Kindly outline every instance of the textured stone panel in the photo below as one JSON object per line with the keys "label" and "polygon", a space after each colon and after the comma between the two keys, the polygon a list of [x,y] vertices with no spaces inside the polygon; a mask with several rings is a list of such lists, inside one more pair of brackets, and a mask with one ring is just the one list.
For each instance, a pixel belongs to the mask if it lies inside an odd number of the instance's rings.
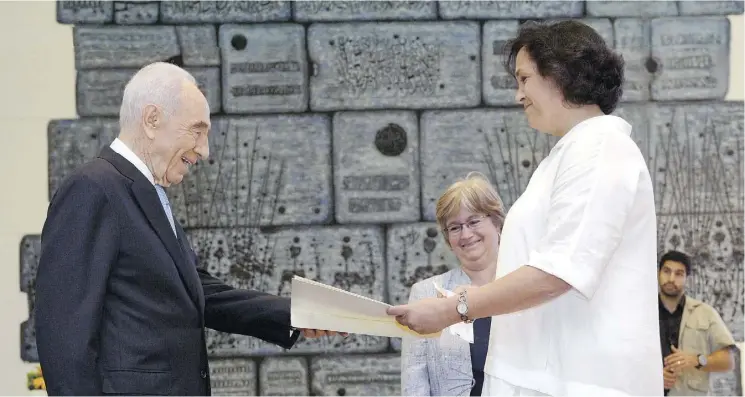
{"label": "textured stone panel", "polygon": [[462,18],[473,19],[523,19],[569,17],[582,17],[584,10],[584,1],[561,1],[557,0],[547,1],[509,1],[499,0],[477,1],[451,1],[438,1],[440,16],[444,19],[458,19]]}
{"label": "textured stone panel", "polygon": [[630,17],[647,18],[671,16],[678,16],[678,6],[675,1],[645,1],[593,0],[591,1],[586,1],[586,12],[588,16],[601,17]]}
{"label": "textured stone panel", "polygon": [[365,23],[316,24],[308,27],[308,40],[309,56],[315,67],[310,79],[311,95],[311,108],[318,111],[348,109],[413,108],[439,107],[444,108],[477,106],[480,101],[480,28],[477,22],[453,22]]}
{"label": "textured stone panel", "polygon": [[742,0],[720,1],[690,1],[685,0],[681,1],[678,1],[679,14],[684,16],[689,15],[727,15],[742,14],[745,10],[745,2]]}
{"label": "textured stone panel", "polygon": [[257,396],[257,364],[251,359],[231,358],[229,359],[209,359],[210,372],[211,394],[218,396]]}
{"label": "textured stone panel", "polygon": [[101,24],[114,21],[114,9],[112,1],[76,1],[58,0],[56,3],[56,19],[59,24]]}
{"label": "textured stone panel", "polygon": [[35,283],[41,246],[40,235],[26,235],[21,239],[20,246],[20,290],[26,294],[28,310],[28,319],[21,323],[20,336],[21,334],[21,359],[26,362],[39,362],[35,333],[35,318],[34,314],[35,300]]}
{"label": "textured stone panel", "polygon": [[401,376],[400,355],[385,354],[384,355],[350,356],[322,357],[313,358],[311,363],[312,381],[311,395],[330,396],[399,396],[401,392],[400,388]]}
{"label": "textured stone panel", "polygon": [[[385,299],[384,232],[380,226],[360,227],[333,226],[328,227],[274,228],[263,229],[247,228],[194,229],[187,231],[190,241],[198,256],[200,265],[216,277],[237,288],[250,288],[282,296],[291,296],[291,278],[297,275],[378,300]],[[254,338],[217,332],[210,330],[207,337],[208,351],[211,356],[236,356],[344,352],[380,352],[388,347],[387,338],[350,334],[346,339],[338,335],[330,338],[306,339],[302,337],[292,349],[287,351]]]}
{"label": "textured stone panel", "polygon": [[181,55],[184,66],[217,66],[221,65],[220,48],[218,47],[217,32],[215,26],[211,25],[184,25],[176,27],[178,41],[181,47]]}
{"label": "textured stone panel", "polygon": [[114,4],[114,19],[117,24],[126,25],[151,24],[157,23],[159,15],[159,1],[116,1]]}
{"label": "textured stone panel", "polygon": [[652,72],[656,72],[657,64],[651,57],[650,23],[647,19],[619,18],[614,20],[613,24],[615,43],[615,49],[623,56],[625,63],[625,82],[623,95],[621,99],[622,102],[636,102],[650,100],[650,85],[652,78]]}
{"label": "textured stone panel", "polygon": [[161,1],[161,19],[163,23],[174,24],[203,23],[238,23],[280,21],[290,20],[291,14],[290,1],[238,1],[230,0],[228,1]]}
{"label": "textured stone panel", "polygon": [[[724,17],[687,18],[667,18],[655,19],[651,21],[652,54],[659,62],[660,72],[653,80],[651,86],[651,95],[654,100],[703,99],[723,99],[729,87],[729,54],[730,24],[728,19]],[[690,26],[696,26],[696,30],[692,30]]]}
{"label": "textured stone panel", "polygon": [[419,136],[417,115],[413,112],[404,111],[374,112],[343,112],[334,114],[333,122],[334,186],[335,193],[336,221],[340,223],[386,223],[418,220],[420,212],[419,191]]}
{"label": "textured stone panel", "polygon": [[[387,229],[386,259],[388,295],[387,302],[394,305],[407,303],[412,286],[417,282],[435,275],[441,274],[459,266],[458,260],[446,243],[444,235],[436,222],[426,223],[399,224],[389,225]],[[400,338],[391,338],[391,345],[395,351],[400,351],[401,343]]]}
{"label": "textured stone panel", "polygon": [[530,177],[540,161],[547,156],[556,139],[546,134],[540,133],[530,128],[521,108],[510,109],[478,109],[458,111],[428,111],[421,114],[421,133],[422,215],[425,221],[434,221],[436,201],[449,185],[466,176],[467,172],[478,171],[488,177],[499,193],[508,209],[524,190]]}
{"label": "textured stone panel", "polygon": [[305,357],[268,357],[261,362],[259,369],[259,380],[260,390],[259,395],[264,396],[305,396],[309,394],[309,381],[308,363]]}
{"label": "textured stone panel", "polygon": [[331,219],[333,205],[332,190],[331,142],[330,121],[326,115],[303,114],[244,117],[217,117],[213,119],[210,135],[210,159],[196,164],[182,184],[167,189],[175,216],[186,228],[282,225],[324,223]]}
{"label": "textured stone panel", "polygon": [[291,24],[267,24],[265,25],[224,25],[219,28],[219,39],[222,57],[223,95],[224,110],[229,113],[303,112],[308,108],[308,68],[306,56],[305,31],[303,25]]}
{"label": "textured stone panel", "polygon": [[180,55],[180,50],[174,26],[75,26],[73,30],[73,36],[75,56],[75,66],[77,70],[101,68],[136,68],[155,61],[164,61]]}
{"label": "textured stone panel", "polygon": [[293,3],[294,10],[293,14],[296,21],[306,22],[311,21],[338,21],[361,20],[404,20],[437,19],[437,3],[432,1],[320,1],[297,1]]}
{"label": "textured stone panel", "polygon": [[95,158],[103,147],[110,144],[118,134],[119,130],[118,119],[112,118],[88,118],[84,119],[64,120],[53,120],[49,122],[47,132],[48,156],[49,199],[51,198],[62,180],[73,170],[87,161]]}
{"label": "textured stone panel", "polygon": [[519,20],[505,20],[503,21],[486,21],[483,27],[482,52],[482,88],[484,102],[489,105],[496,105],[500,106],[516,104],[515,99],[517,84],[515,77],[503,68],[503,51],[507,41],[515,37],[519,26]]}
{"label": "textured stone panel", "polygon": [[[131,77],[136,73],[138,69],[94,69],[92,70],[82,70],[77,73],[76,86],[76,108],[79,116],[118,116],[125,86]],[[220,85],[220,72],[218,67],[212,68],[186,68],[196,79],[199,87],[207,99],[212,113],[220,112],[221,108]]]}

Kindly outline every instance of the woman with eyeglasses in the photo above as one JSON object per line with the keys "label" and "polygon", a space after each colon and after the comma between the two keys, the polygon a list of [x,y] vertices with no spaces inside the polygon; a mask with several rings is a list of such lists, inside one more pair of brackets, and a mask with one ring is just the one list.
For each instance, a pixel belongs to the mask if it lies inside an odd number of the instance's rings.
{"label": "woman with eyeglasses", "polygon": [[[504,219],[504,206],[498,194],[483,175],[476,173],[469,173],[466,178],[451,185],[436,203],[436,219],[443,233],[445,242],[458,259],[460,266],[443,274],[414,283],[410,292],[409,303],[423,298],[439,296],[434,283],[446,290],[456,292],[469,285],[482,286],[493,280],[495,276],[500,235]],[[402,342],[402,396],[481,395],[491,319],[486,317],[477,320],[472,324],[474,332],[473,344],[447,332],[442,333],[441,337],[432,339],[404,338]]]}

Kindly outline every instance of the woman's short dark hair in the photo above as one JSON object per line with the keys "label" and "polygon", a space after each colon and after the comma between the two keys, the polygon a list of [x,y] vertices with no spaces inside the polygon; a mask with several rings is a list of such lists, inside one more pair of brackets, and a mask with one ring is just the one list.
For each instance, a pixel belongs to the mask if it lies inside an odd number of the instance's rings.
{"label": "woman's short dark hair", "polygon": [[526,22],[521,25],[517,37],[505,44],[504,66],[509,74],[514,76],[516,58],[519,51],[524,47],[535,64],[540,75],[553,81],[561,91],[566,101],[571,104],[578,105],[597,104],[605,115],[613,113],[622,95],[624,79],[624,61],[621,55],[615,53],[594,29],[581,22],[571,20],[552,23]]}

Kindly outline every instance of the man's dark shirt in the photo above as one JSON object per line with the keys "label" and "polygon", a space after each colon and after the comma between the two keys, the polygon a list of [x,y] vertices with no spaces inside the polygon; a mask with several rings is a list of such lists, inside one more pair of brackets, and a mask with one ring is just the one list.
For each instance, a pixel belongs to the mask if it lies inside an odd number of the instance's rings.
{"label": "man's dark shirt", "polygon": [[[659,319],[660,337],[663,360],[672,353],[671,344],[678,348],[678,340],[681,322],[685,304],[685,297],[684,295],[673,313],[670,313],[658,296],[659,308]],[[665,396],[669,390],[665,389]]]}

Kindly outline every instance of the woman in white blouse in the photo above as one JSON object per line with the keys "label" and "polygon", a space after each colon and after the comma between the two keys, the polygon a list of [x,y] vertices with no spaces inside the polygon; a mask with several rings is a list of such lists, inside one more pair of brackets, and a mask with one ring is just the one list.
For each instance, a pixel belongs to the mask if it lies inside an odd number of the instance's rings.
{"label": "woman in white blouse", "polygon": [[622,118],[611,115],[622,95],[624,62],[591,27],[576,21],[564,21],[551,24],[524,23],[515,39],[506,46],[506,66],[518,81],[516,101],[523,105],[530,127],[561,138],[533,174],[525,191],[509,210],[503,228],[495,281],[483,286],[470,288],[455,297],[426,299],[388,309],[399,322],[420,333],[436,332],[458,322],[493,316],[482,395],[659,395],[663,390],[657,306],[656,263],[656,219],[651,177],[641,152],[630,136],[632,127]]}

